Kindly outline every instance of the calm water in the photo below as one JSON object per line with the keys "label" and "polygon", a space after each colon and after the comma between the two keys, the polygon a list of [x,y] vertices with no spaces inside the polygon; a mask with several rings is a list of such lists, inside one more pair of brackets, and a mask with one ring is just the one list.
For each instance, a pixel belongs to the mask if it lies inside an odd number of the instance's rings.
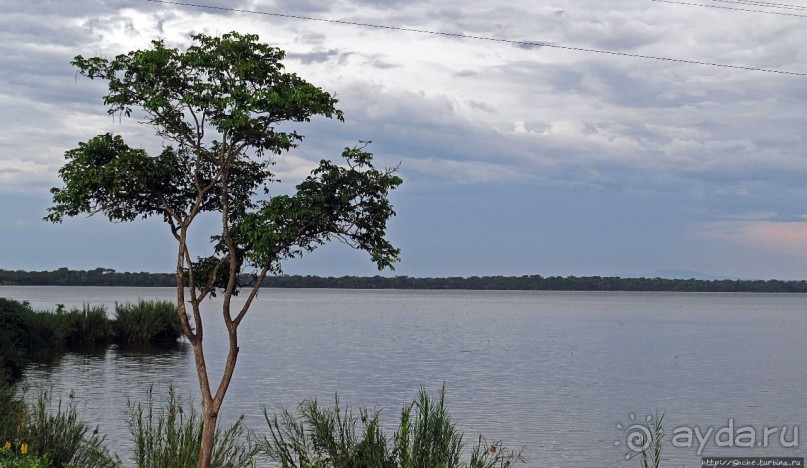
{"label": "calm water", "polygon": [[[807,422],[807,363],[803,339],[807,326],[807,295],[737,294],[407,291],[264,290],[242,326],[240,361],[225,403],[225,418],[231,420],[244,412],[252,429],[264,430],[261,408],[293,407],[306,396],[330,402],[338,390],[342,405],[379,407],[388,424],[394,424],[402,405],[412,400],[421,385],[435,393],[445,381],[449,409],[470,442],[480,433],[525,448],[530,467],[638,467],[638,460],[626,461],[626,429],[657,409],[665,412],[664,466],[700,466],[696,438],[690,447],[672,446],[672,430],[686,426],[704,432],[729,426],[754,428],[761,443],[763,427],[787,427],[786,442],[794,440],[793,428]],[[114,347],[96,354],[69,354],[49,365],[34,365],[27,374],[28,383],[50,385],[64,397],[73,389],[91,426],[99,424],[114,448],[124,454],[129,438],[123,417],[127,399],[141,400],[152,383],[158,396],[172,382],[186,394],[194,393],[197,384],[188,344],[168,353],[120,352]],[[148,288],[8,287],[0,287],[0,296],[30,301],[34,307],[52,309],[56,305],[106,304],[155,298],[174,299],[172,289]],[[784,448],[775,436],[765,448],[716,448],[713,435],[704,446],[703,456],[804,456],[803,447]],[[220,369],[225,347],[215,301],[207,303],[206,353],[214,369]],[[799,434],[798,445],[807,445],[807,434]]]}

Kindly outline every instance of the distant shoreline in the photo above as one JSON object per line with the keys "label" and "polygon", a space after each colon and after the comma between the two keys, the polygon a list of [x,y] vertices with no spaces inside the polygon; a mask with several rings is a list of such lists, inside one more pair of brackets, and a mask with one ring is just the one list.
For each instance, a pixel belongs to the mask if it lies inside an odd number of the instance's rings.
{"label": "distant shoreline", "polygon": [[[807,281],[703,279],[630,278],[589,276],[585,277],[528,275],[522,276],[486,276],[421,278],[404,276],[386,277],[378,276],[366,277],[352,276],[330,277],[291,275],[281,275],[267,278],[263,287],[277,288],[379,289],[444,290],[533,290],[556,291],[640,291],[677,292],[758,292],[781,293],[807,293]],[[13,271],[0,269],[0,285],[33,286],[123,286],[146,287],[175,287],[174,273],[119,272],[104,268],[89,270],[71,270],[66,267],[51,271]],[[242,282],[247,285],[251,278],[244,275]]]}

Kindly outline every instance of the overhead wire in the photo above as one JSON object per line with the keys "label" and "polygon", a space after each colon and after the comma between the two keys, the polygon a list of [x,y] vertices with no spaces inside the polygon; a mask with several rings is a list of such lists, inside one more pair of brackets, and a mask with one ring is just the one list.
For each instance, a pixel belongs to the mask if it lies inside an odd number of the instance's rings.
{"label": "overhead wire", "polygon": [[716,2],[734,4],[744,4],[763,7],[770,8],[788,9],[799,10],[807,10],[807,6],[777,3],[753,0],[710,0],[708,1]]}
{"label": "overhead wire", "polygon": [[[807,18],[807,15],[793,13],[789,13],[777,11],[768,11],[745,8],[733,7],[718,5],[713,5],[694,3],[675,0],[648,0],[654,2],[672,4],[691,6],[706,8],[726,10],[746,12],[758,13],[782,16],[803,18]],[[751,5],[750,3],[728,2],[734,4],[746,4]],[[717,0],[721,2],[726,0]]]}
{"label": "overhead wire", "polygon": [[606,50],[563,45],[545,42],[514,40],[501,38],[445,32],[395,26],[322,18],[228,7],[224,7],[169,0],[144,0],[148,2],[204,9],[242,13],[328,23],[333,24],[346,25],[415,33],[438,36],[477,40],[532,47],[544,47],[564,50],[652,60],[749,71],[753,71],[794,76],[807,76],[806,72],[799,72],[702,61],[690,59],[683,59]]}

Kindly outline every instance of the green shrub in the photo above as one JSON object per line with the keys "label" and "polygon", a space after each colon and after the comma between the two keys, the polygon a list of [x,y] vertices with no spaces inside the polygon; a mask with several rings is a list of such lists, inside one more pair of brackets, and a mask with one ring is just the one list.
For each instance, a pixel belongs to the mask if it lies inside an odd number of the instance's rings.
{"label": "green shrub", "polygon": [[26,428],[24,428],[23,439],[29,443],[31,453],[48,459],[52,467],[108,468],[120,466],[120,462],[104,445],[105,437],[94,432],[90,435],[86,423],[80,420],[72,394],[69,401],[65,406],[60,399],[53,412],[51,393],[41,389],[35,406],[29,409]]}
{"label": "green shrub", "polygon": [[[280,417],[264,412],[269,429],[269,437],[264,436],[258,444],[259,451],[285,468],[417,468],[421,467],[452,468],[464,467],[473,468],[509,467],[524,462],[521,451],[507,450],[499,440],[489,444],[481,435],[471,452],[469,463],[461,462],[463,447],[463,434],[457,431],[445,407],[444,388],[435,400],[421,389],[416,400],[402,410],[401,422],[392,440],[386,439],[379,427],[378,411],[360,410],[358,417],[354,416],[349,408],[342,412],[337,397],[333,408],[322,408],[313,400],[306,400],[300,404],[298,417],[284,409]],[[361,434],[356,433],[360,421]]]}
{"label": "green shrub", "polygon": [[15,380],[23,376],[24,361],[23,356],[10,335],[2,330],[0,330],[0,380],[4,381],[11,380]]}
{"label": "green shrub", "polygon": [[112,456],[104,446],[104,438],[96,434],[88,435],[87,425],[79,419],[75,404],[71,397],[70,402],[64,406],[60,400],[54,410],[51,397],[47,391],[40,391],[36,402],[32,405],[26,404],[23,398],[18,395],[14,387],[5,383],[0,383],[0,467],[32,467],[45,466],[58,468],[63,467],[101,468],[121,466],[116,457]]}
{"label": "green shrub", "polygon": [[115,336],[117,341],[123,343],[142,343],[158,341],[175,341],[181,336],[181,328],[177,308],[173,302],[160,300],[154,301],[139,300],[137,304],[116,304]]}
{"label": "green shrub", "polygon": [[0,297],[0,378],[5,379],[16,379],[22,376],[22,372],[24,365],[24,357],[32,347],[27,346],[30,337],[25,322],[26,316],[32,313],[28,304]]}
{"label": "green shrub", "polygon": [[[134,443],[133,454],[135,466],[139,468],[160,468],[193,467],[198,465],[202,433],[202,421],[190,400],[178,397],[173,386],[169,391],[166,403],[155,410],[151,389],[148,393],[147,406],[129,403],[129,427]],[[254,460],[256,453],[248,439],[242,418],[225,430],[217,430],[211,467],[236,468],[255,466]]]}
{"label": "green shrub", "polygon": [[28,352],[38,352],[70,347],[85,347],[105,344],[109,342],[112,336],[112,326],[104,306],[93,306],[85,304],[81,309],[76,308],[66,311],[60,303],[55,312],[31,310],[29,304],[8,299],[0,298],[0,328],[15,337],[16,346]]}
{"label": "green shrub", "polygon": [[[299,405],[301,415],[298,417],[284,410],[280,418],[275,415],[271,418],[264,409],[264,415],[269,426],[269,438],[265,437],[258,445],[259,449],[271,459],[279,463],[284,467],[335,467],[380,468],[393,466],[393,456],[387,446],[387,442],[379,428],[377,411],[361,410],[359,418],[354,416],[349,408],[342,412],[337,397],[333,408],[321,408],[315,400],[306,400]],[[356,430],[358,421],[362,421],[362,434],[358,437]]]}
{"label": "green shrub", "polygon": [[0,379],[0,445],[4,445],[6,441],[11,441],[20,439],[23,434],[23,430],[26,425],[26,404],[17,395],[14,387],[4,380]]}
{"label": "green shrub", "polygon": [[26,357],[42,358],[66,350],[86,350],[104,346],[114,341],[126,344],[142,344],[152,342],[175,342],[181,335],[181,327],[176,306],[170,301],[140,301],[136,304],[116,305],[116,320],[109,319],[105,306],[83,305],[82,309],[74,308],[68,311],[59,303],[55,311],[33,311],[28,303],[0,298],[0,375],[14,380],[22,376]]}
{"label": "green shrub", "polygon": [[111,341],[113,335],[112,326],[104,306],[91,306],[85,303],[81,310],[74,308],[65,313],[57,311],[56,316],[64,330],[64,342],[66,346],[73,348],[90,348],[107,344]]}
{"label": "green shrub", "polygon": [[47,456],[39,456],[29,453],[29,447],[27,443],[16,441],[5,441],[0,444],[0,468],[49,468],[53,465]]}

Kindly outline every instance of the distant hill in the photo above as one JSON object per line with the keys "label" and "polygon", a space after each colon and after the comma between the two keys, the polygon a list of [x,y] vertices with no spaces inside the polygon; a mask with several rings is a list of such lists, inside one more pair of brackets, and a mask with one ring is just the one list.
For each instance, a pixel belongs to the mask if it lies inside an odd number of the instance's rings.
{"label": "distant hill", "polygon": [[[437,290],[451,289],[472,290],[540,290],[563,291],[669,291],[692,292],[757,292],[802,293],[807,292],[807,281],[704,279],[699,279],[684,272],[690,278],[663,278],[659,275],[649,278],[552,276],[546,277],[539,275],[509,276],[489,276],[421,278],[404,276],[386,277],[379,276],[365,277],[354,276],[332,277],[285,275],[266,278],[265,287],[284,288],[382,289],[414,289]],[[174,273],[119,272],[104,268],[97,268],[93,270],[72,270],[61,268],[57,270],[35,272],[0,270],[0,285],[116,286],[173,287],[175,279]],[[242,279],[243,284],[248,284],[252,279],[246,274]]]}

